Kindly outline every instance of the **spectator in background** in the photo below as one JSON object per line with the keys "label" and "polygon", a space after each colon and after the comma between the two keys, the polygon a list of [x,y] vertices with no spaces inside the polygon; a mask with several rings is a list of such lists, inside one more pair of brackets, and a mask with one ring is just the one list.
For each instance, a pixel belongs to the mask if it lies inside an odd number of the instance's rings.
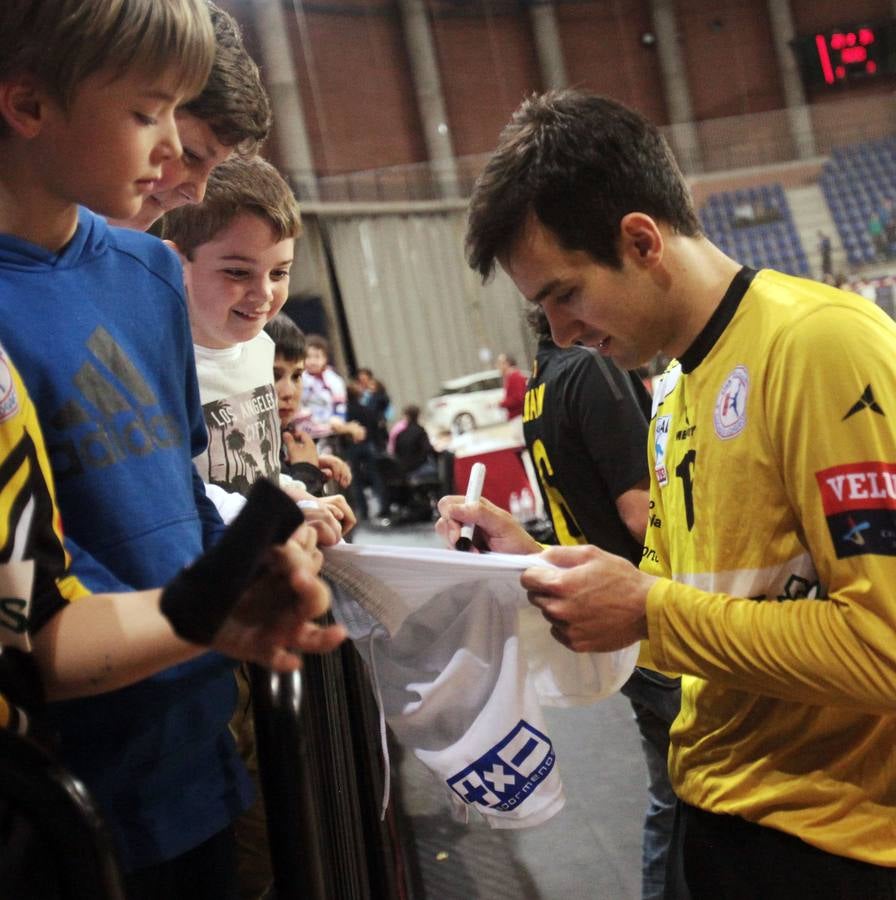
{"label": "spectator in background", "polygon": [[395,475],[389,482],[392,521],[406,522],[430,520],[439,497],[452,488],[453,482],[451,471],[454,456],[446,449],[440,452],[432,446],[427,432],[419,422],[420,407],[411,403],[402,410],[402,418],[393,428],[393,453],[391,459]]}
{"label": "spectator in background", "polygon": [[886,198],[883,203],[883,207],[881,215],[881,219],[884,232],[884,241],[888,258],[892,258],[896,253],[896,210],[892,199]]}
{"label": "spectator in background", "polygon": [[369,487],[378,506],[377,516],[381,519],[386,516],[388,509],[388,500],[377,461],[380,454],[375,437],[378,427],[378,416],[375,405],[363,403],[364,390],[357,381],[351,381],[347,388],[348,399],[347,406],[347,415],[351,423],[360,425],[363,434],[346,447],[345,453],[353,474],[351,497],[352,505],[361,521],[370,518],[365,489]]}
{"label": "spectator in background", "polygon": [[825,231],[818,230],[818,247],[820,258],[820,264],[822,279],[826,281],[828,276],[832,276],[831,240],[829,236]]}
{"label": "spectator in background", "polygon": [[504,396],[499,405],[506,410],[508,420],[520,417],[523,412],[527,382],[526,376],[517,368],[515,358],[511,355],[502,353],[498,357],[497,363],[503,377],[504,387]]}
{"label": "spectator in background", "polygon": [[356,381],[360,393],[359,400],[360,404],[372,411],[371,421],[373,425],[373,431],[368,433],[378,452],[383,452],[386,448],[388,437],[387,420],[391,405],[391,401],[388,393],[380,381],[374,377],[371,369],[364,367],[357,370]]}
{"label": "spectator in background", "polygon": [[756,213],[752,202],[748,200],[741,200],[734,206],[733,221],[734,227],[744,227],[756,224]]}
{"label": "spectator in background", "polygon": [[393,457],[395,454],[395,446],[397,438],[405,429],[409,423],[405,408],[402,412],[402,417],[392,425],[388,432],[387,453]]}
{"label": "spectator in background", "polygon": [[310,433],[317,443],[319,452],[346,456],[347,448],[354,442],[364,440],[366,436],[362,425],[356,421],[347,421],[347,389],[345,380],[330,365],[330,345],[327,339],[320,335],[312,334],[306,336],[305,370],[302,374],[303,398],[303,408],[308,411],[309,418],[300,418],[299,425]]}
{"label": "spectator in background", "polygon": [[869,218],[867,228],[870,237],[878,260],[887,258],[887,241],[883,222],[881,217],[877,212],[873,212]]}
{"label": "spectator in background", "polygon": [[426,431],[419,423],[420,408],[415,405],[408,405],[403,411],[405,426],[396,437],[394,444],[394,454],[400,463],[406,475],[410,478],[436,477],[435,453]]}

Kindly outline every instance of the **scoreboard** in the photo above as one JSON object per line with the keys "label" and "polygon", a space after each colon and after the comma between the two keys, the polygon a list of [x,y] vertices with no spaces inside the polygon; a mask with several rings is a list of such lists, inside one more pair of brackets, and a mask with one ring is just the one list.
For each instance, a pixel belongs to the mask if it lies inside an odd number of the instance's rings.
{"label": "scoreboard", "polygon": [[792,43],[806,88],[835,88],[850,82],[878,78],[896,73],[896,19],[874,23],[855,23],[851,25],[799,36]]}

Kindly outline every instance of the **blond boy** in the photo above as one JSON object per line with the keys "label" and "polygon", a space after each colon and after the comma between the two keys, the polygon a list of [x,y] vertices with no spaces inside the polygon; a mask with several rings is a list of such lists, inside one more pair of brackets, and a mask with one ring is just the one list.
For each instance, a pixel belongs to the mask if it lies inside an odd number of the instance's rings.
{"label": "blond boy", "polygon": [[160,178],[145,197],[138,213],[130,218],[113,220],[114,224],[146,231],[166,212],[184,205],[202,201],[209,176],[215,167],[233,155],[249,157],[257,152],[268,136],[272,121],[270,104],[257,66],[245,48],[238,23],[232,16],[212,3],[208,2],[215,40],[214,60],[206,82],[200,93],[180,106],[174,113],[183,153],[164,162]]}
{"label": "blond boy", "polygon": [[[92,590],[147,589],[168,582],[219,536],[222,526],[190,464],[205,442],[180,272],[176,258],[153,237],[112,229],[78,203],[119,219],[134,216],[161,176],[161,164],[182,154],[173,113],[204,84],[215,48],[206,4],[197,0],[14,0],[0,6],[0,137],[4,162],[0,177],[0,340],[16,361],[44,432],[76,574]],[[226,727],[235,699],[228,661],[211,653],[115,692],[50,707],[65,762],[92,790],[112,831],[127,878],[129,898],[227,898],[233,894],[231,821],[250,800],[250,788]]]}

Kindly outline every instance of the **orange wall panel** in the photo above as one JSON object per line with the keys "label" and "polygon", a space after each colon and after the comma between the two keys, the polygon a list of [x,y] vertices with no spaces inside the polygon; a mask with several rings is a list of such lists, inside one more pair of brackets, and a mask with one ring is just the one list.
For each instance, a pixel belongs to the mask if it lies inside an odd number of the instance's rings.
{"label": "orange wall panel", "polygon": [[328,175],[416,162],[426,159],[425,145],[418,119],[413,84],[410,78],[400,19],[395,8],[378,6],[358,15],[311,11],[306,12],[304,20],[289,15],[290,33],[308,133],[319,174]]}
{"label": "orange wall panel", "polygon": [[679,32],[692,98],[694,117],[698,120],[760,112],[783,107],[784,103],[771,29],[765,0],[680,0],[678,7]]}
{"label": "orange wall panel", "polygon": [[490,13],[479,2],[465,5],[466,14],[451,14],[436,5],[430,7],[431,16],[430,25],[442,83],[442,90],[455,153],[459,156],[490,151],[496,144],[498,133],[525,96],[540,89],[540,76],[527,12],[521,8]]}
{"label": "orange wall panel", "polygon": [[566,62],[567,76],[571,85],[603,94],[633,107],[658,125],[668,124],[668,120],[659,62],[655,46],[647,47],[641,41],[642,34],[653,31],[648,0],[615,0],[609,3],[604,0],[562,4],[557,6],[557,19]]}

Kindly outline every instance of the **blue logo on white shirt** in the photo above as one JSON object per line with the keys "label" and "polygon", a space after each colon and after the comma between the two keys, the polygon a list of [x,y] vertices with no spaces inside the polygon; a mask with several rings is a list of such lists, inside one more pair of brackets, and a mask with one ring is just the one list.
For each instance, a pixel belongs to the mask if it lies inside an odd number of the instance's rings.
{"label": "blue logo on white shirt", "polygon": [[447,780],[448,786],[466,803],[504,811],[514,809],[526,800],[553,769],[556,759],[553,747],[548,737],[521,719],[507,736],[472,764]]}

